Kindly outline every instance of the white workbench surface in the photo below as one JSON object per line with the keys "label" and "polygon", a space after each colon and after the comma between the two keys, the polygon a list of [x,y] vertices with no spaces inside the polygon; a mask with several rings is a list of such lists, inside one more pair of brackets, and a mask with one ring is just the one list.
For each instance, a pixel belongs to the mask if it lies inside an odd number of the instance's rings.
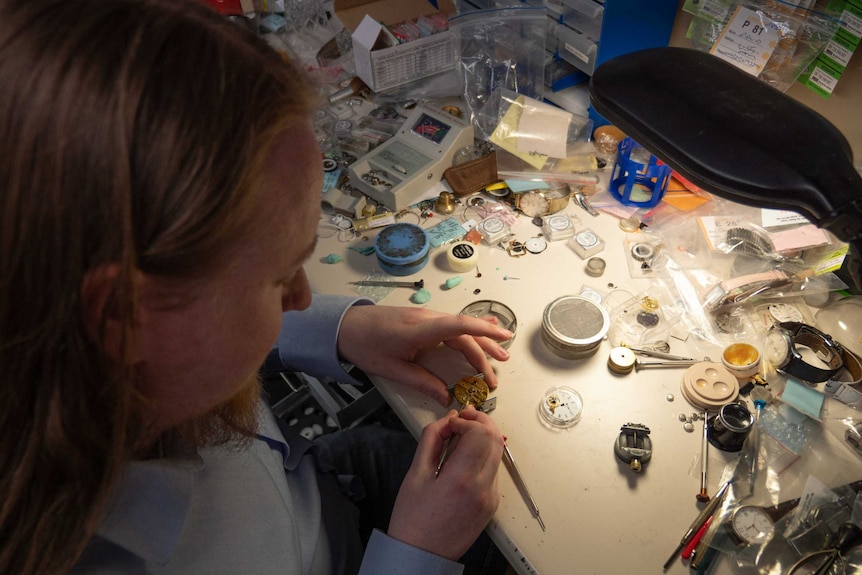
{"label": "white workbench surface", "polygon": [[[606,367],[611,344],[604,340],[596,354],[584,360],[566,360],[551,353],[540,338],[543,308],[558,296],[578,294],[584,284],[612,294],[618,303],[649,288],[649,279],[631,279],[623,250],[627,234],[620,229],[616,217],[605,214],[593,218],[571,201],[564,212],[578,216],[578,230],[589,226],[607,242],[601,256],[609,265],[600,279],[585,274],[585,262],[562,241],[550,242],[546,252],[514,258],[496,246],[478,245],[480,278],[473,272],[458,274],[448,268],[445,247],[433,249],[428,265],[417,274],[395,280],[424,280],[431,297],[428,308],[457,314],[467,303],[488,298],[508,305],[518,317],[517,335],[509,350],[511,358],[495,365],[500,382],[493,418],[505,435],[548,529],[543,533],[503,466],[499,475],[502,502],[488,530],[518,572],[546,575],[633,574],[662,573],[662,566],[702,506],[694,499],[700,488],[701,422],[695,422],[693,433],[686,432],[678,416],[696,411],[682,396],[679,383],[685,368],[643,370],[625,375],[615,375]],[[313,290],[326,293],[357,294],[348,281],[359,280],[377,268],[375,255],[365,256],[348,249],[348,245],[371,246],[377,230],[370,230],[367,241],[341,242],[335,237],[321,238],[307,268]],[[446,410],[430,399],[380,379],[376,385],[414,436],[424,425],[444,415]],[[561,385],[573,386],[584,399],[582,419],[573,427],[561,430],[548,428],[540,419],[537,408],[544,390]],[[638,475],[616,457],[612,448],[622,426],[631,421],[649,426],[654,449],[651,460]],[[424,363],[450,385],[473,372],[467,363],[445,350],[432,352]],[[710,447],[708,493],[716,493],[724,465],[737,456]],[[394,289],[380,304],[411,306],[412,289]],[[523,214],[513,230],[521,242],[541,231]],[[666,573],[679,575],[690,571],[678,558]],[[672,340],[671,353],[688,355],[684,344]],[[325,256],[335,253],[345,258],[338,264],[324,264]],[[443,282],[458,275],[464,281],[448,291]],[[421,224],[427,228],[441,221],[437,215]],[[714,572],[730,572],[728,566],[720,564]],[[412,215],[401,221],[416,222]]]}

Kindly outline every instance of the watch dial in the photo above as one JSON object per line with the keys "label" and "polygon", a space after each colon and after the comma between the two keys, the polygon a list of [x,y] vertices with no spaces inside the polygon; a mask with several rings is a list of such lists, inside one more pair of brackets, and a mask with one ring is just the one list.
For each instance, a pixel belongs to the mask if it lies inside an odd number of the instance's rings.
{"label": "watch dial", "polygon": [[547,248],[547,243],[544,239],[537,237],[527,239],[525,243],[525,248],[530,252],[536,254],[540,253]]}
{"label": "watch dial", "polygon": [[772,537],[775,530],[773,522],[763,509],[752,506],[746,506],[738,509],[733,515],[731,524],[734,531],[740,539],[748,543],[763,543]]}
{"label": "watch dial", "polygon": [[783,367],[786,363],[789,357],[791,344],[789,336],[785,330],[779,328],[769,330],[766,336],[764,354],[768,362],[776,369]]}
{"label": "watch dial", "polygon": [[563,428],[571,427],[577,423],[580,418],[583,407],[582,400],[580,396],[575,390],[565,386],[553,388],[546,391],[539,406],[539,412],[544,421],[554,427]]}
{"label": "watch dial", "polygon": [[519,196],[518,207],[524,214],[530,217],[545,215],[549,210],[550,206],[550,202],[542,193],[536,192],[524,192]]}
{"label": "watch dial", "polygon": [[803,322],[804,319],[800,311],[795,307],[789,304],[783,303],[776,303],[774,304],[769,304],[767,308],[771,316],[778,322],[794,321],[795,322]]}

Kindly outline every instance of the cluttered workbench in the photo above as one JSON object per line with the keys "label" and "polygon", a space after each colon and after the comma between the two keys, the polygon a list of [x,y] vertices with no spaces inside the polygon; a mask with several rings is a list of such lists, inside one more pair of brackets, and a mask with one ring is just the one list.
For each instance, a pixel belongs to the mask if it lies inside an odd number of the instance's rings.
{"label": "cluttered workbench", "polygon": [[[444,81],[406,82],[409,71],[341,80],[314,121],[320,137],[325,178],[316,250],[305,268],[315,292],[367,296],[382,305],[425,306],[436,311],[494,317],[516,334],[508,344],[510,360],[494,365],[501,385],[487,396],[466,361],[444,348],[429,349],[420,361],[449,385],[456,399],[480,404],[507,437],[507,458],[499,476],[502,503],[487,530],[518,573],[813,573],[827,558],[851,571],[862,566],[857,495],[862,477],[862,396],[856,388],[862,378],[862,302],[838,274],[848,245],[798,214],[713,196],[701,188],[714,181],[685,162],[709,147],[703,138],[660,160],[640,144],[662,148],[664,135],[633,123],[624,127],[641,142],[590,115],[557,109],[544,103],[530,81],[500,92],[491,106],[464,54],[480,45],[455,43],[468,88],[435,98]],[[435,401],[377,377],[372,383],[413,435],[446,412]],[[370,71],[383,28],[364,14],[364,2],[335,2],[352,9],[353,49],[365,47]],[[779,190],[772,203],[800,209],[816,223],[832,224],[845,210],[783,198]],[[546,16],[525,11],[516,14],[523,31],[544,30]],[[607,110],[624,119],[643,115],[609,97]],[[471,16],[458,24],[461,35],[488,22]],[[377,81],[403,84],[379,95],[368,89]],[[497,75],[515,70],[510,62],[492,62]],[[691,123],[674,126],[678,133],[698,130]],[[346,49],[344,36],[326,54]],[[841,162],[847,141],[836,145]],[[438,25],[430,15],[420,25]],[[658,99],[674,108],[666,93]]]}
{"label": "cluttered workbench", "polygon": [[[471,266],[455,272],[448,256],[457,244],[445,244],[430,250],[426,266],[413,274],[397,278],[383,272],[372,249],[383,227],[356,234],[338,228],[339,217],[322,216],[318,245],[307,269],[313,288],[327,293],[367,295],[385,305],[420,305],[454,314],[473,307],[479,315],[491,314],[512,327],[516,334],[508,349],[512,359],[496,366],[500,383],[492,416],[508,438],[508,444],[547,529],[543,531],[510,475],[500,472],[502,503],[488,531],[520,573],[657,573],[703,505],[697,497],[714,495],[728,478],[727,466],[739,460],[739,453],[703,445],[704,411],[715,416],[715,406],[728,402],[730,394],[713,405],[708,397],[695,396],[694,404],[687,399],[699,385],[685,384],[690,365],[652,365],[665,360],[624,350],[623,343],[683,357],[713,359],[720,368],[723,348],[736,339],[725,334],[723,342],[695,336],[682,321],[677,292],[664,272],[645,272],[633,278],[629,268],[644,263],[631,254],[656,249],[654,234],[604,210],[595,217],[570,200],[556,215],[568,217],[578,232],[589,230],[604,246],[585,258],[563,240],[549,240],[527,215],[512,211],[511,238],[501,245],[474,244]],[[771,421],[777,433],[786,433],[788,447],[769,437],[763,439],[761,471],[754,495],[743,494],[746,503],[769,507],[799,496],[811,472],[833,486],[848,483],[862,475],[862,467],[844,444],[805,415],[789,423],[777,402],[766,407],[762,419]],[[768,321],[795,319],[814,324],[814,310],[798,297],[754,305],[732,319],[748,321],[749,336],[742,339],[761,350]],[[413,434],[446,412],[432,400],[401,388],[395,382],[375,381],[378,388]],[[430,230],[448,220],[482,219],[470,200],[494,201],[494,196],[480,193],[460,201],[451,215],[417,209],[403,211],[396,220]],[[646,426],[652,451],[639,473],[614,451],[631,424]],[[431,350],[423,362],[451,386],[472,374],[466,364],[444,350]],[[576,305],[577,316],[559,318],[562,337],[549,322],[549,307],[561,297]],[[832,399],[819,417],[837,428],[855,411]],[[406,281],[407,287],[356,286],[351,281]],[[744,386],[748,378],[713,381],[716,397],[724,384]],[[760,371],[774,387],[781,377],[764,364]],[[548,400],[555,396],[563,399],[555,414],[548,414]],[[684,573],[687,562],[673,561],[667,572]],[[598,257],[605,263],[602,274],[587,268]],[[426,302],[416,304],[421,279]],[[527,245],[513,254],[511,240]],[[752,413],[755,408],[749,398],[739,396]],[[564,340],[564,351],[547,342]],[[591,199],[601,209],[601,195]]]}

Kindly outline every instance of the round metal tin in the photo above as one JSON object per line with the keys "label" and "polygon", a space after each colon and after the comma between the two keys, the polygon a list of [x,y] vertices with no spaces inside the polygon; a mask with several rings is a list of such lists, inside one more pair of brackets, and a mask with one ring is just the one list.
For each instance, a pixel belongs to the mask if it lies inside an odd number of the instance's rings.
{"label": "round metal tin", "polygon": [[398,223],[386,227],[376,237],[375,246],[378,262],[383,271],[395,276],[406,276],[419,272],[427,263],[429,258],[430,244],[427,234],[421,227],[410,223]]}
{"label": "round metal tin", "polygon": [[511,344],[515,337],[517,330],[517,320],[513,311],[507,306],[500,302],[492,300],[479,300],[471,303],[464,307],[459,313],[459,315],[466,315],[478,318],[489,317],[495,317],[499,326],[513,333],[513,338],[499,343],[506,350]]}
{"label": "round metal tin", "polygon": [[587,298],[580,296],[563,296],[553,301],[545,308],[542,325],[542,339],[551,351],[567,359],[581,359],[591,356],[596,352],[610,325],[609,315],[602,306]]}

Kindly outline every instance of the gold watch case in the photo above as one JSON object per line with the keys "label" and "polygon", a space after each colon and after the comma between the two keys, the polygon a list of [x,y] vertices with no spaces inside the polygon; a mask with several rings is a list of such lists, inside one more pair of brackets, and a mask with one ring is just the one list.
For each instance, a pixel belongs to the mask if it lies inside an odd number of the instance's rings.
{"label": "gold watch case", "polygon": [[561,211],[566,207],[572,195],[572,191],[569,185],[564,183],[548,182],[548,188],[530,190],[512,195],[515,207],[529,217],[541,217]]}

